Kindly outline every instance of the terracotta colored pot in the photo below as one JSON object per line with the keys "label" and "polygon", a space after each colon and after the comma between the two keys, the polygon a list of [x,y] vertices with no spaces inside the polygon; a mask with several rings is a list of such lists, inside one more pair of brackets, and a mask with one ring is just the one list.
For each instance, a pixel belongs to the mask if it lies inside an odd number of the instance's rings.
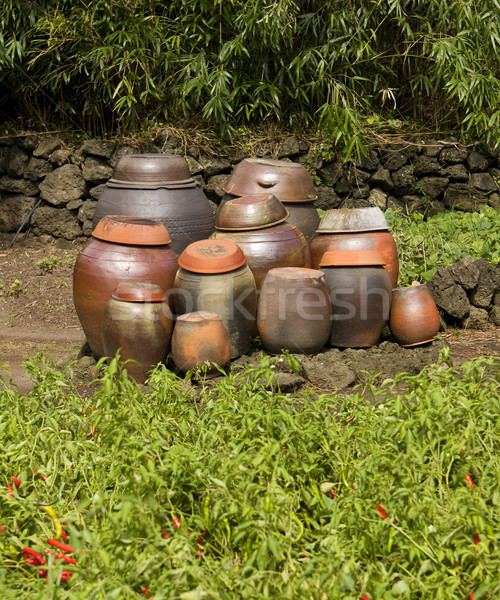
{"label": "terracotta colored pot", "polygon": [[264,281],[259,298],[257,324],[263,345],[268,352],[277,354],[285,350],[296,353],[312,354],[321,350],[329,338],[331,325],[331,303],[323,272],[311,269],[289,267],[291,268],[275,268],[269,271]]}
{"label": "terracotta colored pot", "polygon": [[[230,360],[230,339],[227,331],[216,313],[207,311],[197,311],[178,316],[176,321],[172,338],[172,356],[177,369],[184,373],[199,366],[208,361],[222,367],[226,366]],[[207,370],[207,375],[216,375],[220,372],[213,367]]]}
{"label": "terracotta colored pot", "polygon": [[393,337],[401,346],[412,346],[431,342],[439,331],[440,321],[438,309],[426,285],[422,284],[413,286],[393,289],[392,294],[392,302],[389,320],[389,326]]}
{"label": "terracotta colored pot", "polygon": [[221,230],[234,230],[238,231],[245,230],[260,229],[276,225],[286,220],[289,213],[281,202],[273,194],[262,194],[258,195],[249,195],[240,197],[236,197],[219,205],[219,208],[215,216],[215,228]]}
{"label": "terracotta colored pot", "polygon": [[215,231],[210,238],[220,240],[230,240],[238,245],[244,253],[247,259],[247,263],[255,278],[256,288],[260,289],[267,273],[271,268],[284,267],[310,267],[310,254],[308,245],[302,233],[295,227],[287,222],[277,225],[258,230],[234,231]]}
{"label": "terracotta colored pot", "polygon": [[[148,244],[157,228],[165,229],[161,223],[141,219],[139,226],[135,225],[133,219],[109,216],[105,222],[121,222],[123,228],[130,227],[130,239],[134,239],[135,244],[122,244],[92,237],[82,249],[76,259],[73,276],[73,295],[76,311],[92,351],[99,357],[105,355],[102,339],[102,321],[105,307],[117,285],[122,282],[144,282],[159,285],[164,292],[168,292],[173,286],[176,271],[178,266],[176,255],[168,243],[152,246]],[[144,237],[137,236],[137,227],[141,228]],[[152,232],[148,236],[148,229]]]}
{"label": "terracotta colored pot", "polygon": [[332,304],[332,322],[329,341],[332,346],[360,348],[372,346],[377,342],[388,319],[391,303],[392,287],[389,274],[383,267],[383,259],[377,251],[333,251],[324,253],[320,266],[325,275],[326,284],[329,290]]}
{"label": "terracotta colored pot", "polygon": [[324,233],[318,231],[317,236],[310,242],[311,260],[311,268],[318,268],[324,253],[328,250],[376,250],[384,257],[385,267],[391,278],[391,286],[396,287],[399,271],[399,261],[397,248],[394,239],[389,231],[354,232],[336,233]]}
{"label": "terracotta colored pot", "polygon": [[[207,240],[194,243],[187,247],[178,259],[180,267],[175,278],[173,297],[176,315],[202,310],[214,312],[218,315],[229,334],[231,346],[231,358],[235,358],[248,351],[255,325],[256,313],[256,290],[254,277],[247,264],[244,254],[234,242],[227,240]],[[244,259],[241,267],[240,257]]]}
{"label": "terracotta colored pot", "polygon": [[96,205],[93,222],[94,228],[105,215],[118,214],[143,217],[162,221],[169,230],[172,248],[179,254],[191,242],[207,238],[214,230],[214,219],[211,207],[199,184],[189,176],[189,171],[186,160],[178,155],[158,154],[147,154],[143,155],[127,155],[121,158],[114,169],[113,176],[107,183]]}
{"label": "terracotta colored pot", "polygon": [[[144,382],[147,378],[147,373],[157,364],[166,360],[170,347],[170,342],[173,326],[172,315],[163,291],[158,285],[131,282],[118,284],[104,310],[102,325],[102,334],[103,346],[105,355],[113,357],[120,348],[120,361],[127,370],[128,374],[139,382]],[[124,364],[127,360],[138,361]]]}

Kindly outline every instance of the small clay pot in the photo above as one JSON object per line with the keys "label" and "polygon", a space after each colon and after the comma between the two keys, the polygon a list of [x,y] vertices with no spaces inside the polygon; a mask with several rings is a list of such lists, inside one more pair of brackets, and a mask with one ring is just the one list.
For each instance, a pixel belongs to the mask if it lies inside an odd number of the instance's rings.
{"label": "small clay pot", "polygon": [[392,302],[389,320],[389,327],[392,335],[397,343],[405,347],[414,346],[431,342],[439,331],[440,323],[439,313],[435,302],[425,284],[421,284],[408,287],[397,288],[392,290]]}
{"label": "small clay pot", "polygon": [[380,253],[373,251],[329,251],[324,254],[320,264],[321,269],[324,273],[332,304],[332,321],[329,342],[332,346],[347,348],[361,348],[373,346],[377,342],[388,319],[391,304],[392,288],[389,274],[383,267],[384,261]]}
{"label": "small clay pot", "polygon": [[[120,348],[120,361],[130,376],[142,383],[147,379],[148,372],[159,363],[165,361],[170,348],[170,342],[173,326],[172,315],[163,291],[158,285],[143,283],[128,282],[118,284],[105,308],[102,321],[102,339],[105,356],[113,357]],[[125,363],[130,360],[135,362]]]}
{"label": "small clay pot", "polygon": [[321,350],[329,338],[331,323],[331,303],[323,272],[318,270],[288,267],[290,268],[275,268],[270,270],[264,280],[259,299],[257,323],[259,332],[264,348],[272,354],[278,354],[285,350],[296,353],[312,354]]}
{"label": "small clay pot", "polygon": [[286,220],[289,213],[281,202],[273,194],[261,194],[257,195],[248,195],[235,198],[220,205],[215,217],[215,228],[219,230],[236,231],[260,229],[276,225]]}
{"label": "small clay pot", "polygon": [[[172,338],[172,357],[178,370],[184,373],[192,369],[199,367],[208,361],[222,368],[230,362],[230,341],[228,333],[217,314],[209,311],[196,311],[179,316],[176,321]],[[214,367],[208,367],[206,375],[216,375],[220,372]]]}

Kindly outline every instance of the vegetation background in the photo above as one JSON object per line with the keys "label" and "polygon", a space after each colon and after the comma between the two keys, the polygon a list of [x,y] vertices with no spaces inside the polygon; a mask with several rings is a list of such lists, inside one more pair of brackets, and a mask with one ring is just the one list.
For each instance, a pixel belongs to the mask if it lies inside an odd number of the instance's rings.
{"label": "vegetation background", "polygon": [[499,0],[373,0],[368,2],[359,0],[160,0],[50,0],[44,3],[4,0],[0,20],[0,111],[4,119],[22,126],[68,127],[99,136],[140,129],[159,121],[172,123],[194,117],[198,126],[213,126],[221,136],[231,138],[241,127],[278,123],[284,128],[316,131],[343,146],[345,156],[364,147],[368,133],[390,127],[458,134],[465,139],[497,141],[500,133],[500,4]]}

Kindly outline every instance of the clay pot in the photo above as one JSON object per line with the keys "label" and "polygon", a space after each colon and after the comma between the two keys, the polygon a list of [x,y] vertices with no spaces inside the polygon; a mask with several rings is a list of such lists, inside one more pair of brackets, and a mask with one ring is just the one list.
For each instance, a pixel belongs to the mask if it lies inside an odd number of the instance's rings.
{"label": "clay pot", "polygon": [[321,350],[329,338],[331,323],[331,303],[323,272],[318,270],[292,267],[288,268],[275,268],[270,270],[264,280],[259,299],[257,323],[263,345],[268,352],[276,354],[286,350],[296,353],[312,354]]}
{"label": "clay pot", "polygon": [[392,289],[392,301],[389,322],[390,331],[397,343],[404,347],[419,345],[433,341],[434,337],[439,332],[440,322],[438,309],[426,285],[422,284],[414,286]]}
{"label": "clay pot", "polygon": [[124,216],[106,216],[93,231],[93,236],[82,249],[76,259],[73,276],[73,297],[76,311],[91,349],[98,357],[105,355],[102,339],[102,321],[105,308],[112,295],[113,290],[122,282],[141,282],[157,284],[165,292],[169,292],[173,286],[177,266],[177,256],[170,246],[168,233],[163,224],[155,221]]}
{"label": "clay pot", "polygon": [[327,251],[319,264],[324,273],[332,304],[332,321],[329,342],[332,346],[357,348],[370,347],[377,342],[388,319],[391,303],[392,287],[389,274],[383,267],[384,261],[380,253],[373,251],[348,251]]}
{"label": "clay pot", "polygon": [[258,230],[234,231],[222,231],[217,230],[212,234],[211,239],[223,240],[222,239],[230,240],[238,245],[243,251],[247,259],[247,263],[254,276],[257,290],[260,289],[266,275],[271,268],[284,267],[310,267],[310,254],[308,245],[302,233],[288,222]]}
{"label": "clay pot", "polygon": [[109,214],[118,214],[162,220],[170,234],[172,247],[178,254],[191,242],[207,238],[214,230],[214,219],[212,209],[199,183],[192,179],[185,159],[179,155],[159,154],[130,154],[121,158],[115,166],[112,177],[107,183],[96,205],[93,222],[95,228],[100,219]]}
{"label": "clay pot", "polygon": [[[171,312],[162,289],[157,285],[145,283],[125,283],[121,282],[115,289],[105,308],[102,323],[102,334],[103,346],[105,355],[113,357],[120,348],[120,361],[127,370],[128,374],[141,383],[147,379],[147,374],[157,363],[165,361],[170,349],[170,342],[173,326],[173,321]],[[125,364],[127,360],[138,361]]]}
{"label": "clay pot", "polygon": [[354,250],[358,251],[375,250],[381,254],[385,262],[385,267],[391,278],[392,286],[396,288],[399,271],[399,261],[397,248],[382,211],[375,207],[354,209],[335,209],[326,211],[317,230],[317,236],[310,242],[311,260],[311,268],[318,268],[323,255],[328,250]]}
{"label": "clay pot", "polygon": [[215,240],[211,239],[192,243],[186,248],[179,258],[179,269],[175,278],[173,297],[176,315],[203,310],[217,313],[230,336],[231,350],[231,358],[235,358],[243,354],[249,349],[256,318],[256,290],[254,277],[247,264],[245,256],[237,244],[228,240]]}
{"label": "clay pot", "polygon": [[[228,333],[217,314],[209,311],[197,311],[178,316],[176,321],[172,338],[172,357],[177,368],[184,373],[200,366],[208,361],[220,367],[226,366],[230,360],[230,342]],[[206,375],[216,375],[220,372],[214,366],[207,370]]]}
{"label": "clay pot", "polygon": [[261,194],[257,195],[248,195],[232,199],[221,204],[215,216],[215,228],[220,230],[235,231],[259,229],[276,225],[286,220],[289,213],[281,202],[273,194]]}

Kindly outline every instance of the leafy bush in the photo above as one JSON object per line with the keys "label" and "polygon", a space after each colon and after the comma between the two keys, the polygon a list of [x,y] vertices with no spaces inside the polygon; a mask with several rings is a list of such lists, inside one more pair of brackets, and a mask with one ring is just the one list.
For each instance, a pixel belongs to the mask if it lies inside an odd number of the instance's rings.
{"label": "leafy bush", "polygon": [[[427,368],[418,376],[401,375],[377,389],[368,384],[378,403],[375,407],[365,401],[363,388],[356,396],[308,395],[292,397],[265,388],[263,382],[272,380],[278,361],[265,358],[259,368],[243,369],[195,394],[163,367],[152,373],[149,389],[138,387],[111,361],[92,397],[80,397],[71,380],[38,356],[26,365],[36,384],[29,397],[6,390],[0,393],[0,427],[3,433],[2,469],[4,484],[11,484],[13,474],[22,484],[0,495],[0,551],[2,558],[1,598],[138,598],[150,595],[154,598],[344,598],[431,598],[441,599],[498,597],[500,589],[499,455],[500,395],[498,358],[470,361],[457,372],[449,363]],[[48,504],[63,524],[79,563],[69,581],[59,580],[62,566],[50,567],[48,581],[38,578],[38,567],[23,563],[21,552],[26,545],[43,552],[47,538],[55,537],[53,523],[42,507]]]}

